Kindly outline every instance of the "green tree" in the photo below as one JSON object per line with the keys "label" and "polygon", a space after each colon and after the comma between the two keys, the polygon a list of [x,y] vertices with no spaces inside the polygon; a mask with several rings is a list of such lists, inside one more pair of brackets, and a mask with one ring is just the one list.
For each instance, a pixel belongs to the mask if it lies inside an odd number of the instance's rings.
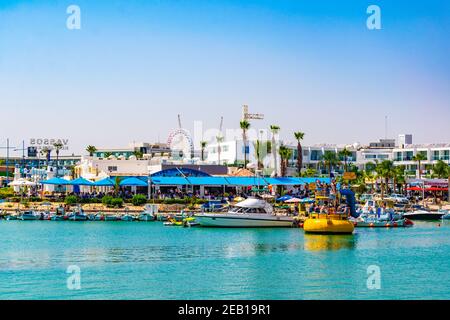
{"label": "green tree", "polygon": [[301,176],[301,172],[303,164],[303,154],[301,142],[304,138],[305,133],[303,132],[294,132],[295,139],[297,140],[297,170],[298,176]]}
{"label": "green tree", "polygon": [[377,168],[376,169],[377,175],[383,179],[384,179],[384,189],[383,187],[383,183],[382,181],[381,196],[383,200],[384,198],[384,190],[387,194],[389,190],[389,182],[392,177],[394,177],[395,173],[395,167],[393,161],[389,160],[385,160],[377,164]]}
{"label": "green tree", "polygon": [[207,145],[207,142],[206,141],[202,141],[200,142],[201,148],[201,161],[204,161],[204,157],[205,149]]}
{"label": "green tree", "polygon": [[328,169],[328,172],[331,179],[332,168],[340,164],[339,158],[338,157],[336,153],[332,151],[325,151],[324,155],[323,156],[323,160],[325,164],[325,165]]}
{"label": "green tree", "polygon": [[427,159],[426,155],[425,155],[422,153],[417,153],[412,159],[417,162],[418,162],[419,179],[421,179],[422,175],[422,170],[421,166],[422,162],[423,161]]}
{"label": "green tree", "polygon": [[139,151],[140,150],[137,150],[133,151],[133,155],[137,158],[135,159],[142,159],[143,157],[143,152]]}
{"label": "green tree", "polygon": [[436,164],[433,167],[433,174],[437,176],[439,178],[448,178],[450,174],[450,168],[448,164],[441,160],[438,160]]}
{"label": "green tree", "polygon": [[45,156],[46,160],[46,167],[48,167],[52,149],[48,147],[43,147],[40,152],[41,154],[41,155]]}
{"label": "green tree", "polygon": [[292,156],[292,150],[287,147],[283,145],[280,145],[279,150],[279,154],[281,159],[280,168],[280,172],[282,177],[286,176],[287,172],[287,169],[289,164],[289,160]]}
{"label": "green tree", "polygon": [[348,169],[348,159],[351,155],[352,157],[352,152],[346,148],[345,148],[339,152],[340,159],[341,158],[344,162],[344,169],[347,173]]}
{"label": "green tree", "polygon": [[277,125],[272,125],[271,124],[270,129],[272,135],[272,139],[271,146],[272,146],[271,150],[274,163],[274,176],[277,176],[277,171],[278,167],[277,160],[277,147],[275,137],[278,133],[280,129],[281,128]]}
{"label": "green tree", "polygon": [[103,158],[108,158],[114,154],[111,152],[104,152],[103,156],[105,157]]}
{"label": "green tree", "polygon": [[57,142],[53,144],[54,150],[55,148],[56,156],[56,177],[58,177],[59,161],[59,155],[60,151],[63,147],[63,144],[61,142]]}
{"label": "green tree", "polygon": [[255,156],[257,160],[257,165],[258,169],[263,169],[264,167],[263,161],[262,161],[267,155],[270,151],[271,146],[271,142],[269,141],[264,141],[256,140],[256,142],[254,142]]}
{"label": "green tree", "polygon": [[86,148],[86,150],[89,154],[90,157],[92,157],[97,150],[97,148],[96,147],[92,145],[88,145]]}
{"label": "green tree", "polygon": [[240,121],[240,127],[242,131],[243,142],[244,148],[244,168],[248,167],[247,166],[247,132],[250,127],[250,123],[246,120],[245,119]]}

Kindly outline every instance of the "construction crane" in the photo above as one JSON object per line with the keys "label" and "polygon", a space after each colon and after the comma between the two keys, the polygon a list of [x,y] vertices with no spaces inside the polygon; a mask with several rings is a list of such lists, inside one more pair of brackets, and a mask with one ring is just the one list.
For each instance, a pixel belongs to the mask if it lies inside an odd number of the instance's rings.
{"label": "construction crane", "polygon": [[181,119],[181,115],[180,114],[176,115],[178,116],[178,123],[179,129],[182,129]]}
{"label": "construction crane", "polygon": [[248,105],[243,105],[242,108],[242,120],[262,120],[264,119],[264,115],[263,114],[253,113],[249,113],[248,109]]}
{"label": "construction crane", "polygon": [[219,129],[220,135],[222,134],[223,122],[223,116],[221,116],[220,121]]}

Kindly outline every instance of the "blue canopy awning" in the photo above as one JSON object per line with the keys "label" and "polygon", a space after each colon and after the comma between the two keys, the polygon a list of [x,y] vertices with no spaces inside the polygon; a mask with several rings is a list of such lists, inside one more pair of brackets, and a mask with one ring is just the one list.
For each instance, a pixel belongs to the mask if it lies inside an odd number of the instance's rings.
{"label": "blue canopy awning", "polygon": [[70,185],[70,182],[67,180],[60,178],[55,177],[47,180],[40,181],[41,184],[56,185]]}
{"label": "blue canopy awning", "polygon": [[265,178],[268,184],[273,185],[285,185],[290,186],[303,184],[298,178],[288,177],[275,177],[273,178]]}
{"label": "blue canopy awning", "polygon": [[229,183],[229,185],[236,186],[267,186],[268,184],[263,178],[259,177],[226,177],[226,179]]}
{"label": "blue canopy awning", "polygon": [[69,182],[70,185],[87,186],[93,186],[94,184],[94,183],[88,180],[81,177],[78,178],[74,180],[70,181]]}
{"label": "blue canopy awning", "polygon": [[93,183],[94,186],[115,186],[115,180],[111,178],[106,178],[101,180],[100,180]]}
{"label": "blue canopy awning", "polygon": [[134,177],[129,177],[131,178],[127,178],[121,181],[120,181],[119,185],[122,186],[132,186],[147,187],[148,185],[148,183],[138,178]]}
{"label": "blue canopy awning", "polygon": [[216,186],[220,186],[229,185],[229,183],[225,177],[187,177],[188,182],[192,185]]}
{"label": "blue canopy awning", "polygon": [[188,185],[190,184],[188,180],[186,178],[182,177],[166,177],[160,176],[162,177],[151,177],[151,183],[157,185],[164,185],[173,186],[184,185]]}

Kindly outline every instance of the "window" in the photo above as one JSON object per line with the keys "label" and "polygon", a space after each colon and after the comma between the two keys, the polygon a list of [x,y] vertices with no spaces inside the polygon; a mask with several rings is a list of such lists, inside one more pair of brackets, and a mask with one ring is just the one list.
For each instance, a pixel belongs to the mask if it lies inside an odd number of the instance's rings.
{"label": "window", "polygon": [[108,171],[111,172],[116,172],[118,170],[117,167],[118,166],[108,166]]}
{"label": "window", "polygon": [[370,154],[366,154],[365,157],[365,159],[376,159],[376,155]]}

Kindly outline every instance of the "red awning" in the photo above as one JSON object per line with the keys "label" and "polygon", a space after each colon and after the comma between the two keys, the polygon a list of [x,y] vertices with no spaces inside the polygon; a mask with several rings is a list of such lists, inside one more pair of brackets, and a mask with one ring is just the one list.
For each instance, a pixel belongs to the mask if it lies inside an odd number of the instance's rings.
{"label": "red awning", "polygon": [[410,187],[406,189],[410,191],[448,191],[448,188],[440,187],[427,187],[423,189],[424,188],[418,187]]}

